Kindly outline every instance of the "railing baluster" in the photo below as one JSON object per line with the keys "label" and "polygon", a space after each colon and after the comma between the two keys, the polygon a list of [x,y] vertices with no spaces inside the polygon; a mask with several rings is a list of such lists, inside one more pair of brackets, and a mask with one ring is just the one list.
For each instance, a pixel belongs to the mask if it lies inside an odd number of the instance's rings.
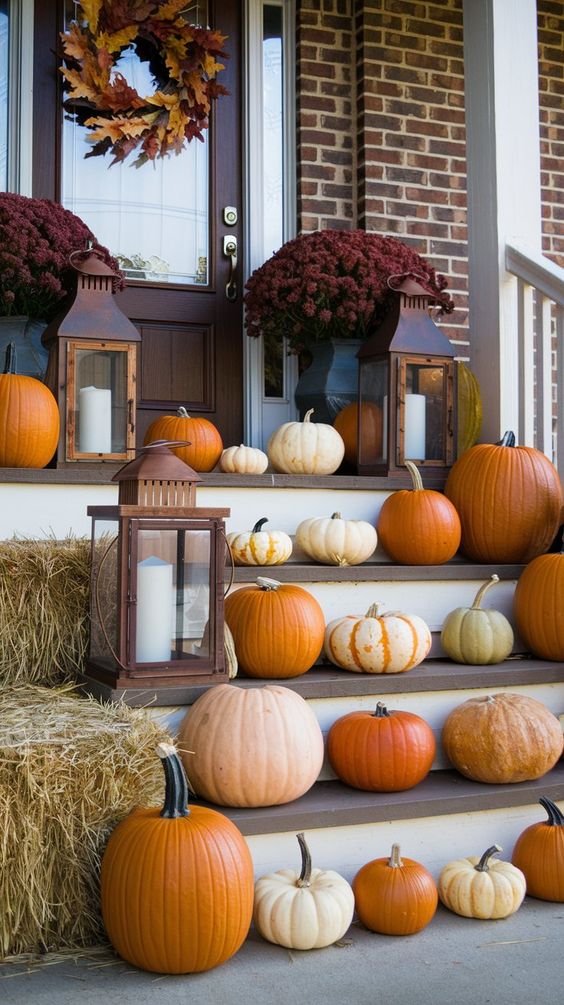
{"label": "railing baluster", "polygon": [[533,288],[519,278],[518,283],[518,332],[519,352],[521,363],[519,375],[519,421],[518,440],[520,445],[529,446],[534,446],[534,333]]}
{"label": "railing baluster", "polygon": [[556,464],[562,481],[564,481],[564,305],[559,305],[556,309],[556,329],[557,341],[556,364],[556,384],[557,388],[556,397],[557,418],[556,429]]}
{"label": "railing baluster", "polygon": [[553,457],[553,441],[552,394],[553,380],[552,355],[552,301],[537,290],[536,297],[536,410],[536,445],[551,461]]}

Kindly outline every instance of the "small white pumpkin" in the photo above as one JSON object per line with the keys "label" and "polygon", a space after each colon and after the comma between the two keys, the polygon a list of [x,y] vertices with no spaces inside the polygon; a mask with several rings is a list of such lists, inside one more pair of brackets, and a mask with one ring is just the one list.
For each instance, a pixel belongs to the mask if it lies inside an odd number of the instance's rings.
{"label": "small white pumpkin", "polygon": [[365,616],[350,615],[331,621],[326,628],[324,644],[325,653],[332,662],[348,671],[375,673],[394,673],[408,671],[423,661],[431,648],[431,634],[428,626],[419,616],[400,612],[385,612],[380,615],[378,605],[372,605]]}
{"label": "small white pumpkin", "polygon": [[489,580],[481,586],[470,608],[456,608],[448,614],[442,627],[441,642],[445,653],[456,662],[474,665],[484,665],[500,663],[510,655],[513,647],[514,637],[512,628],[506,617],[500,612],[492,609],[482,610],[480,604],[485,594],[500,578],[494,573]]}
{"label": "small white pumpkin", "polygon": [[362,563],[374,553],[377,543],[377,534],[375,528],[368,522],[361,520],[344,520],[339,512],[334,512],[330,518],[310,518],[301,522],[296,531],[296,542],[309,557],[320,563],[339,566],[350,566]]}
{"label": "small white pumpkin", "polygon": [[268,464],[268,458],[266,454],[258,448],[251,447],[241,444],[242,445],[229,447],[223,450],[219,462],[219,466],[221,471],[229,473],[236,473],[261,474],[266,471]]}
{"label": "small white pumpkin", "polygon": [[235,565],[248,566],[269,566],[283,564],[290,556],[293,548],[291,538],[284,531],[263,531],[263,525],[267,522],[267,518],[263,518],[254,525],[251,531],[235,532],[227,534],[227,541],[231,551]]}
{"label": "small white pumpkin", "polygon": [[344,458],[345,445],[341,435],[331,425],[311,422],[311,416],[314,410],[310,409],[305,415],[303,422],[287,422],[280,426],[271,436],[267,446],[267,451],[270,462],[277,472],[293,474],[315,474],[322,475],[335,473]]}
{"label": "small white pumpkin", "polygon": [[293,870],[287,869],[265,875],[256,881],[253,919],[255,926],[264,939],[290,949],[303,950],[323,948],[339,940],[350,927],[354,910],[354,894],[348,882],[335,871],[312,868],[311,856],[302,832],[297,837],[301,850],[302,866],[300,874]]}
{"label": "small white pumpkin", "polygon": [[526,880],[523,872],[509,862],[503,861],[492,861],[491,856],[502,851],[501,846],[493,845],[485,851],[481,858],[474,856],[450,862],[443,869],[438,880],[438,888],[441,901],[449,910],[464,917],[492,920],[505,918],[517,911],[523,901],[526,891]]}

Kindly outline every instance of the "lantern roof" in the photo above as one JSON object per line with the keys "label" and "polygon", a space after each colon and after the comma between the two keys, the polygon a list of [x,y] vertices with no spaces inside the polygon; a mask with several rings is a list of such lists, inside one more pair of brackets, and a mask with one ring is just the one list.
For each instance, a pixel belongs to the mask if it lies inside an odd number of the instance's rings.
{"label": "lantern roof", "polygon": [[108,266],[96,249],[91,249],[87,251],[75,251],[70,254],[69,259],[70,264],[75,271],[81,274],[89,276],[102,276],[118,278],[119,274]]}
{"label": "lantern roof", "polygon": [[186,441],[171,441],[159,440],[146,445],[141,449],[138,456],[123,467],[113,475],[112,480],[117,482],[134,481],[189,482],[195,484],[202,481],[199,475],[187,464],[172,451],[171,447],[188,445]]}
{"label": "lantern roof", "polygon": [[399,285],[388,284],[395,294],[391,305],[381,323],[369,338],[360,348],[357,354],[359,360],[389,352],[398,352],[426,356],[454,357],[456,353],[448,338],[435,323],[429,313],[429,304],[434,301],[433,294],[426,290],[412,275],[389,277],[398,280]]}

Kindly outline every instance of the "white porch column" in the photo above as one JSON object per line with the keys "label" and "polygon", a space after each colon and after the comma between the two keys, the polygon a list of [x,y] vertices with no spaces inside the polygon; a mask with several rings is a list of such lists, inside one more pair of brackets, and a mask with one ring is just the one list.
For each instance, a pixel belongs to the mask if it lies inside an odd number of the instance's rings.
{"label": "white porch column", "polygon": [[481,386],[484,407],[483,442],[497,441],[506,429],[519,429],[519,386],[517,340],[518,329],[516,279],[507,273],[504,266],[506,240],[511,240],[541,253],[541,212],[537,30],[536,0],[464,0],[464,46],[467,146],[469,248],[469,297],[472,368]]}

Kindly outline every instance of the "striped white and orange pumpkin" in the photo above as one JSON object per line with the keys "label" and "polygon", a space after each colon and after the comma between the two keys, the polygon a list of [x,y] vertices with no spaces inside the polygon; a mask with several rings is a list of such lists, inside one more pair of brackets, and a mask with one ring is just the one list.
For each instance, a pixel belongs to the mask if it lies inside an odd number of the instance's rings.
{"label": "striped white and orange pumpkin", "polygon": [[283,564],[292,554],[292,541],[289,535],[282,531],[263,530],[264,524],[268,522],[266,518],[262,518],[253,527],[251,531],[239,531],[228,533],[227,540],[235,565],[248,566],[269,566]]}
{"label": "striped white and orange pumpkin", "polygon": [[423,661],[429,652],[431,645],[431,632],[423,619],[416,615],[392,611],[380,614],[378,605],[372,605],[364,616],[350,615],[333,620],[327,625],[324,646],[327,657],[335,664],[349,671],[373,673],[396,673],[408,671]]}

